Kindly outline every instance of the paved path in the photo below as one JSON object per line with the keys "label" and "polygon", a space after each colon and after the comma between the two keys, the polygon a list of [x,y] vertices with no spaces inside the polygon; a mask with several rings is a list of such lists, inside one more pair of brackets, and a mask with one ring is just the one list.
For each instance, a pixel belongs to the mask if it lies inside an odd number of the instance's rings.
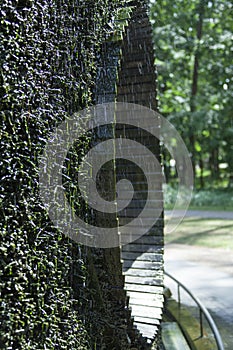
{"label": "paved path", "polygon": [[[211,313],[216,322],[222,336],[225,347],[225,349],[233,350],[233,252],[221,249],[216,249],[184,245],[174,244],[169,244],[165,246],[165,269],[191,290],[203,303]],[[165,281],[172,289],[175,286],[167,279]]]}
{"label": "paved path", "polygon": [[[192,210],[188,210],[185,215],[185,217],[191,217],[210,218],[217,218],[224,219],[233,220],[233,211],[210,211]],[[179,217],[183,211],[177,210],[172,214],[176,217]],[[165,216],[171,216],[172,211],[170,210],[165,210]]]}

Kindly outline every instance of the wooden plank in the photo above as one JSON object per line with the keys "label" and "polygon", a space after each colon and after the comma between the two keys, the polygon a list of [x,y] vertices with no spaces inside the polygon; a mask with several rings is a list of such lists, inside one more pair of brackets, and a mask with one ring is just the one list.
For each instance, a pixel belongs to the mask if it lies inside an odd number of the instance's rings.
{"label": "wooden plank", "polygon": [[162,294],[163,292],[163,287],[159,286],[155,286],[139,285],[125,283],[125,289],[128,291],[135,291],[149,293],[155,293]]}
{"label": "wooden plank", "polygon": [[[145,131],[141,129],[135,130],[130,128],[126,128],[126,136],[131,138],[135,141],[139,142],[148,148],[152,149],[154,154],[158,156],[158,148],[156,143],[157,139],[144,135],[140,135]],[[140,146],[140,153],[134,152],[134,156],[133,158],[134,162],[140,166],[142,163],[144,157],[145,159],[145,163],[143,163],[143,167],[151,170],[155,169],[154,174],[162,175],[161,168],[160,164],[152,164],[148,162],[151,161],[151,155],[146,148]],[[127,164],[127,168],[124,160],[118,160],[117,166],[117,170],[124,170],[124,172],[128,172],[135,173],[135,168],[137,171],[136,173],[141,173],[140,169],[136,168],[134,164]],[[127,144],[122,142],[121,147],[121,152],[118,152],[118,157],[125,155],[130,155],[131,152],[135,150],[136,145],[132,143]],[[151,128],[151,132],[159,134],[159,124],[156,128],[157,121],[155,119],[155,125]],[[117,135],[119,139],[119,135],[119,131]]]}
{"label": "wooden plank", "polygon": [[[130,232],[119,233],[120,237],[119,237],[121,241],[122,245],[122,251],[124,247],[125,246],[128,244],[134,243],[143,236],[141,235],[140,234],[140,230],[139,232],[137,231],[132,231],[132,233]],[[162,243],[163,242],[163,238],[160,234],[162,230],[162,227],[156,227],[155,225],[151,227],[150,231],[145,234],[150,234],[151,232],[154,236],[154,231],[156,231],[156,236],[162,239]],[[127,224],[126,220],[124,218],[125,224]],[[148,241],[148,245],[152,245],[153,243],[150,244]],[[124,241],[127,244],[123,244]],[[129,238],[131,240],[129,241]],[[121,229],[120,227],[119,230]],[[162,245],[164,244],[159,244]],[[158,220],[160,220],[159,218]],[[134,229],[136,230],[136,228]],[[128,241],[127,240],[128,238]]]}
{"label": "wooden plank", "polygon": [[163,279],[163,272],[161,271],[157,271],[153,269],[154,270],[142,269],[130,268],[126,270],[128,271],[122,274],[129,276],[136,276],[145,277],[158,278]]}
{"label": "wooden plank", "polygon": [[131,218],[137,218],[146,205],[146,212],[142,214],[144,218],[159,218],[163,210],[162,205],[161,206],[157,205],[157,207],[152,207],[153,203],[147,202],[146,200],[140,199],[140,203],[135,203],[138,200],[133,198],[132,203],[135,207],[131,207],[131,205],[127,206],[126,199],[127,201],[131,199],[132,198],[128,197],[121,203],[118,204],[122,206],[124,205],[123,209],[119,212],[118,216],[125,216]]}
{"label": "wooden plank", "polygon": [[149,306],[134,305],[130,305],[130,307],[132,310],[131,312],[132,316],[139,316],[147,318],[152,318],[161,319],[162,315],[162,311],[161,308],[153,308]]}
{"label": "wooden plank", "polygon": [[[145,63],[143,59],[133,60],[127,60],[129,59],[122,61],[124,66],[124,69],[134,68],[138,67],[141,68],[144,64],[145,66]],[[151,87],[149,91],[150,93],[155,90],[153,90],[153,85],[155,84],[151,85]],[[122,89],[121,88],[121,93],[125,93],[126,92]]]}
{"label": "wooden plank", "polygon": [[[131,45],[130,50],[126,57],[122,57],[121,62],[124,66],[125,67],[126,67],[128,62],[132,62],[134,61],[138,62],[139,61],[145,64],[145,48],[143,44],[135,46]],[[152,86],[153,90],[155,90],[155,81],[153,80],[153,76],[151,73],[150,79]],[[152,61],[152,58],[147,54],[148,63]],[[135,80],[138,84],[141,83],[141,80]],[[150,47],[149,49],[150,53],[152,52],[153,48]],[[123,79],[123,77],[121,80],[122,83]]]}
{"label": "wooden plank", "polygon": [[154,307],[150,305],[145,305],[132,304],[130,307],[132,311],[131,312],[132,316],[138,316],[148,318],[152,318],[160,320],[163,314],[162,309],[161,307]]}
{"label": "wooden plank", "polygon": [[[128,207],[123,208],[118,215],[120,217],[132,218],[133,219],[138,217],[143,209],[144,209],[144,206],[139,206],[136,208],[131,208],[130,206]],[[150,204],[148,202],[146,212],[142,215],[144,215],[144,218],[152,219],[153,220],[152,222],[156,221],[153,219],[155,218],[159,218],[163,210],[162,206],[159,208],[150,208]]]}
{"label": "wooden plank", "polygon": [[[130,226],[130,222],[128,222],[129,218],[126,222],[125,218],[123,218],[125,225],[127,225],[127,227],[120,227],[118,233],[119,231],[119,240],[120,244],[122,247],[123,249],[123,246],[129,244],[129,242],[133,242],[140,238],[145,232],[146,228],[146,226],[144,227],[139,227],[135,225]],[[147,228],[149,232],[150,228],[153,229],[153,222],[150,227],[149,225]],[[122,256],[123,259],[125,259],[129,260],[130,258],[131,257],[126,257],[128,258]],[[137,256],[142,254],[138,252]],[[121,218],[119,218],[119,222],[121,222]],[[125,254],[127,252],[122,252],[122,254]],[[136,255],[135,258],[132,260],[136,260]]]}
{"label": "wooden plank", "polygon": [[153,246],[142,244],[135,244],[135,242],[133,242],[133,243],[125,245],[122,248],[122,252],[131,252],[146,253],[144,252],[153,253],[159,253],[163,254],[164,248],[164,246],[158,245],[153,245]]}
{"label": "wooden plank", "polygon": [[[131,47],[135,49],[139,47],[140,47],[141,43],[144,42],[147,44],[147,51],[148,53],[148,48],[151,47],[151,43],[150,32],[146,32],[142,35],[140,32],[140,38],[139,35],[137,32],[131,33],[133,32],[131,32],[128,38],[129,39],[127,45],[128,43],[127,51],[126,49],[124,55],[126,56],[131,54],[130,50],[130,46]],[[151,68],[150,69],[151,71]]]}
{"label": "wooden plank", "polygon": [[142,106],[144,106],[155,110],[157,107],[157,102],[156,104],[157,99],[154,98],[148,101],[149,100],[145,100],[135,101],[135,99],[131,98],[125,98],[125,95],[121,95],[121,98],[117,100],[120,102],[125,102],[139,104]]}
{"label": "wooden plank", "polygon": [[[133,83],[138,83],[138,77],[137,75],[135,76],[127,76],[129,77],[123,76],[121,78],[121,83],[122,84],[118,85],[118,89],[121,89],[121,86],[127,85]],[[153,83],[154,85],[154,79],[153,75],[149,74],[145,74],[144,76],[140,76],[140,83],[146,83],[150,84]]]}
{"label": "wooden plank", "polygon": [[[136,197],[134,200],[134,197],[130,203],[130,207],[133,208],[142,208],[144,207],[147,200],[146,195],[144,199],[140,198],[138,198],[137,193],[134,193],[135,197]],[[157,200],[149,200],[149,202],[147,202],[147,206],[148,205],[150,209],[157,209],[162,207],[163,203],[162,199],[158,198]],[[117,200],[118,206],[126,205],[125,204],[125,200],[129,200],[131,192],[126,190],[126,194],[125,191],[121,193],[121,199],[119,199]],[[158,193],[160,197],[160,192],[156,191],[156,198]]]}
{"label": "wooden plank", "polygon": [[[140,76],[148,75],[150,72],[150,68],[145,65],[143,65],[139,70],[139,67],[135,67],[131,68],[122,67],[124,70],[124,78],[136,76],[137,76],[139,80],[142,77]],[[117,94],[117,98],[118,102],[120,100],[119,97],[127,96],[126,95],[122,94]],[[148,95],[146,99],[145,97],[145,103],[146,101],[148,105]],[[128,95],[127,95],[128,98],[133,97]],[[120,72],[119,75],[120,77]],[[155,91],[154,94],[155,96]]]}
{"label": "wooden plank", "polygon": [[149,277],[135,276],[131,276],[125,275],[125,283],[129,283],[136,284],[152,286],[162,286],[163,284],[163,278],[155,277]]}
{"label": "wooden plank", "polygon": [[129,305],[137,305],[146,306],[155,307],[155,305],[158,307],[163,308],[163,302],[161,301],[156,300],[152,300],[152,299],[148,297],[144,299],[140,299],[132,298],[131,297],[130,295],[130,301]]}
{"label": "wooden plank", "polygon": [[[143,208],[146,203],[148,209],[161,209],[161,205],[163,201],[162,196],[161,186],[161,182],[157,179],[159,181],[153,180],[154,174],[150,174],[151,178],[150,180],[148,176],[148,181],[154,182],[150,187],[149,197],[148,194],[148,189],[145,183],[144,178],[142,173],[138,174],[136,173],[127,173],[133,178],[132,183],[133,181],[134,190],[130,190],[127,183],[124,189],[123,185],[120,193],[120,197],[118,200],[119,206],[123,207],[127,206],[126,205],[125,201],[133,201],[130,204],[130,208]],[[124,178],[128,176],[124,174]]]}
{"label": "wooden plank", "polygon": [[126,272],[130,268],[134,268],[144,270],[142,269],[148,270],[146,269],[155,270],[161,270],[163,266],[163,262],[162,261],[158,262],[145,261],[135,260],[129,260],[131,259],[122,261],[123,265],[123,271]]}
{"label": "wooden plank", "polygon": [[[141,229],[141,227],[144,231],[145,233],[145,227],[149,227],[154,231],[149,231],[152,232],[156,231],[155,227],[162,227],[163,223],[162,216],[162,212],[161,215],[158,217],[148,218],[144,218],[144,221],[143,223],[138,220],[133,223],[132,222],[132,227],[135,227],[135,229]],[[127,224],[127,222],[128,218],[121,217],[122,222],[121,225],[123,225]],[[123,228],[125,227],[120,226],[119,229],[119,231],[123,233],[124,232]],[[144,235],[149,233],[146,232],[146,233],[141,234],[141,236],[139,238]],[[152,222],[153,224],[154,222],[153,227],[150,226]],[[144,226],[142,226],[143,224],[144,223]],[[138,224],[139,226],[136,225]]]}
{"label": "wooden plank", "polygon": [[[131,300],[137,299],[141,304],[142,306],[144,301],[149,300],[153,301],[154,303],[161,302],[163,303],[164,299],[164,298],[163,294],[153,293],[150,294],[143,292],[136,291],[138,292],[132,291],[127,291],[127,293],[130,297],[130,301]],[[160,304],[161,306],[161,303]]]}
{"label": "wooden plank", "polygon": [[[135,39],[134,38],[138,39],[138,41],[143,42],[143,39],[146,38],[150,38],[150,43],[151,45],[151,40],[152,30],[151,25],[148,23],[141,26],[141,19],[139,19],[133,23],[133,26],[131,26],[131,23],[128,30],[128,34],[127,38],[129,38],[129,43],[131,43],[131,39]],[[132,42],[133,46],[135,46],[135,42],[133,40]]]}
{"label": "wooden plank", "polygon": [[152,318],[147,318],[139,316],[135,316],[133,317],[135,322],[138,323],[149,324],[157,326],[161,325],[160,324],[160,320]]}
{"label": "wooden plank", "polygon": [[[138,240],[141,237],[138,233],[137,235],[135,234],[128,233],[127,235],[125,232],[123,236],[123,234],[119,237],[120,243],[122,247],[122,250],[126,252],[131,250],[126,247],[129,244],[131,244]],[[161,247],[161,246],[164,247],[163,244],[163,238],[159,237],[158,239],[158,243],[153,244],[156,248],[156,246]],[[152,246],[152,244],[146,244],[144,245],[148,247],[143,251],[146,252],[148,248]],[[141,255],[143,252],[138,247],[137,252],[139,253],[141,253],[137,255]],[[162,249],[162,252],[160,249],[161,254],[163,254],[163,250],[165,249]],[[138,245],[140,248],[140,243]],[[129,243],[130,242],[132,243]],[[127,248],[124,248],[125,247]]]}
{"label": "wooden plank", "polygon": [[139,255],[137,253],[133,252],[122,252],[121,255],[124,260],[131,260],[136,261],[134,260],[141,261],[146,261],[157,262],[161,262],[163,261],[163,257],[161,254],[151,253],[143,253]]}
{"label": "wooden plank", "polygon": [[[122,85],[121,88],[121,92],[124,94],[128,94],[132,92],[146,92],[150,93],[151,91],[151,87],[153,90],[154,86],[153,82],[145,83],[134,83],[130,82],[132,83],[128,85]],[[130,67],[137,67],[139,63],[140,65],[141,63],[140,61],[136,62],[135,61],[133,62],[129,62],[126,64]]]}
{"label": "wooden plank", "polygon": [[[132,244],[135,245],[142,245],[149,246],[154,245],[158,245],[162,246],[164,242],[164,239],[162,235],[158,234],[159,235],[152,235],[154,236],[148,235],[146,235],[142,236],[138,239],[132,243],[128,244],[130,245]],[[127,248],[128,245],[126,245],[122,248],[123,251],[126,247]]]}
{"label": "wooden plank", "polygon": [[150,325],[137,322],[135,322],[135,324],[140,333],[145,337],[149,339],[154,339],[158,331],[158,327],[154,325]]}
{"label": "wooden plank", "polygon": [[131,81],[129,84],[122,84],[121,87],[121,91],[122,93],[126,93],[134,91],[136,92],[140,91],[145,90],[151,91],[151,88],[154,89],[154,83],[152,82],[147,82],[145,83],[136,81],[135,83]]}
{"label": "wooden plank", "polygon": [[138,239],[144,234],[150,232],[150,230],[155,230],[156,220],[160,219],[155,217],[153,218],[144,218],[142,221],[139,217],[137,218],[132,218],[130,222],[129,223],[130,218],[120,217],[118,216],[119,220],[119,224],[121,225],[118,230],[120,237],[121,241],[121,245],[125,245],[125,244],[129,243],[129,238],[131,242]]}
{"label": "wooden plank", "polygon": [[164,302],[161,300],[154,300],[152,297],[152,295],[147,293],[147,297],[143,299],[135,297],[136,298],[132,298],[129,292],[126,293],[130,296],[130,300],[129,305],[133,307],[135,305],[143,307],[148,307],[150,308],[162,310],[163,308]]}
{"label": "wooden plank", "polygon": [[[149,93],[147,92],[141,91],[143,92],[132,93],[134,92],[130,93],[124,95],[126,99],[132,99],[134,101],[147,100],[148,102],[148,99],[154,99],[155,95],[155,93],[154,91]],[[138,67],[138,72],[137,74],[143,70],[145,71],[146,68],[144,67]],[[132,70],[137,68],[130,68]],[[144,73],[143,71],[142,74]]]}

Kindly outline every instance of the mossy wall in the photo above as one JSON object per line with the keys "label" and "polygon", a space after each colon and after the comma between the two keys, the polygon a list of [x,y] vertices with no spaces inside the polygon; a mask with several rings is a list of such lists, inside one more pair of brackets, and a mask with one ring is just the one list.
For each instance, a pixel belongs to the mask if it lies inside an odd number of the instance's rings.
{"label": "mossy wall", "polygon": [[[93,314],[86,316],[92,308],[87,295],[94,294],[98,283],[93,276],[89,278],[88,293],[86,293],[85,281],[91,273],[87,266],[92,266],[87,252],[77,244],[71,241],[53,228],[40,200],[38,191],[38,158],[42,151],[50,131],[67,116],[83,108],[92,103],[99,49],[111,27],[110,23],[118,7],[124,5],[123,1],[111,0],[3,0],[1,7],[1,31],[0,35],[1,57],[1,108],[1,141],[0,160],[1,182],[0,188],[1,246],[1,329],[0,349],[24,349],[76,349],[107,348],[104,340],[100,348],[95,339],[104,339],[104,335],[97,329],[106,329],[105,320],[95,327],[94,337],[91,332],[95,319],[90,320]],[[118,333],[118,344],[113,345],[119,349],[124,342]],[[86,147],[88,140],[82,140],[81,149]]]}

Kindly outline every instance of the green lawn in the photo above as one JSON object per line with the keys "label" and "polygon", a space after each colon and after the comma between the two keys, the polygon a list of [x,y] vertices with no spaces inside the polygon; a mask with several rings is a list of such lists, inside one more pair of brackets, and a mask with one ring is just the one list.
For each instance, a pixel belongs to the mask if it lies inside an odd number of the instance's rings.
{"label": "green lawn", "polygon": [[217,219],[205,219],[195,218],[185,218],[179,226],[172,233],[165,235],[165,243],[172,243],[185,244],[199,246],[205,246],[215,248],[224,248],[229,249],[233,251],[233,220]]}
{"label": "green lawn", "polygon": [[[213,211],[233,211],[233,206],[230,206],[226,204],[227,205],[216,206],[218,205],[212,206],[203,206],[191,205],[188,207],[188,211],[189,210]],[[174,204],[165,204],[165,210],[170,210],[174,209]],[[186,207],[184,208],[182,206],[178,208],[180,209],[187,209]]]}
{"label": "green lawn", "polygon": [[[205,210],[214,210],[229,211],[233,211],[233,190],[225,188],[225,189],[200,190],[194,190],[192,194],[192,198],[189,209]],[[177,198],[177,189],[176,189],[169,185],[164,185],[163,187],[164,191],[165,209],[171,209],[173,208]],[[187,195],[186,190],[181,191],[183,200],[188,199],[189,191]]]}
{"label": "green lawn", "polygon": [[214,206],[203,206],[199,207],[201,206],[190,205],[188,208],[188,210],[193,210],[210,211],[233,211],[233,206],[231,206],[227,204],[219,206],[216,205]]}

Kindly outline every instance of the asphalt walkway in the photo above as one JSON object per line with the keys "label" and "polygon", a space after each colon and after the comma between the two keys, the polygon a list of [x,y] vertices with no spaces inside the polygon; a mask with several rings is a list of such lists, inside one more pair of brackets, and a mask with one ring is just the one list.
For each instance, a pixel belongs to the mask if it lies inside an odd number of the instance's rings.
{"label": "asphalt walkway", "polygon": [[[165,247],[165,269],[191,290],[202,302],[209,310],[219,329],[226,349],[233,350],[233,252],[222,249],[216,249],[176,244],[167,244]],[[174,290],[174,286],[170,280],[165,279],[165,284]],[[189,303],[188,299],[184,302]]]}
{"label": "asphalt walkway", "polygon": [[[188,210],[185,215],[185,217],[194,217],[207,218],[211,218],[216,219],[214,218],[233,220],[233,211],[210,211],[192,210]],[[179,217],[183,211],[179,210],[174,211],[174,213],[173,214],[171,210],[165,210],[165,216],[169,217],[171,214],[175,216],[175,217]]]}
{"label": "asphalt walkway", "polygon": [[[222,249],[217,249],[179,244],[167,244],[165,247],[165,269],[182,283],[188,287],[202,302],[210,312],[216,323],[220,331],[224,344],[226,350],[233,350],[233,251]],[[233,220],[233,212],[221,211],[211,211],[187,210],[185,217],[215,218]],[[164,282],[174,290],[174,285],[167,277]],[[173,212],[168,210],[165,213],[165,217],[169,217]],[[177,211],[172,215],[179,217],[181,211]],[[186,298],[185,302],[190,304],[190,300]]]}

